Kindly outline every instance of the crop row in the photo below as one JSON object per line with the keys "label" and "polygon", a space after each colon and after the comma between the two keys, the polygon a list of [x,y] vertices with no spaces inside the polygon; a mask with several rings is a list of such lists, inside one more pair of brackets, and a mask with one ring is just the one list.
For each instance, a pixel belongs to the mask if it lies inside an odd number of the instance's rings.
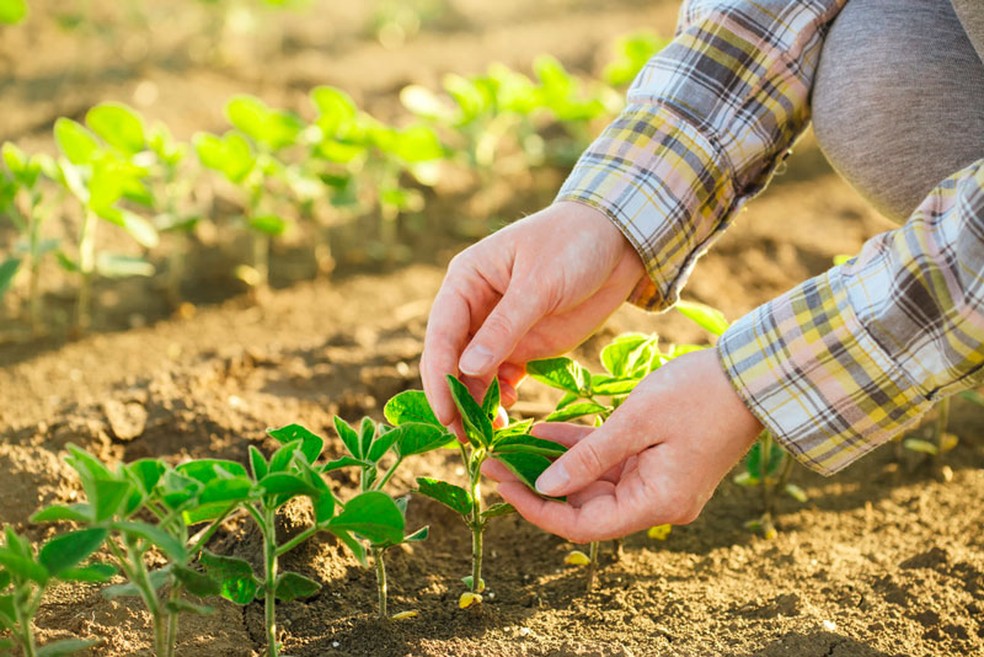
{"label": "crop row", "polygon": [[[569,162],[590,138],[592,123],[616,113],[622,101],[616,87],[626,84],[661,43],[651,34],[622,38],[602,80],[583,80],[570,74],[556,59],[544,55],[533,63],[533,78],[499,64],[473,77],[448,74],[439,93],[415,84],[404,88],[399,97],[410,115],[392,125],[370,116],[340,89],[322,85],[310,91],[311,117],[270,105],[248,94],[231,98],[224,107],[229,129],[220,134],[199,131],[188,144],[175,139],[166,124],[148,122],[136,110],[119,103],[103,103],[88,110],[82,123],[62,116],[53,123],[56,154],[28,153],[13,143],[3,143],[0,176],[0,216],[12,224],[16,235],[5,257],[0,257],[0,298],[17,282],[35,333],[44,325],[42,269],[50,258],[78,282],[74,330],[83,332],[91,321],[92,288],[95,277],[153,276],[162,269],[170,302],[178,305],[191,237],[200,226],[218,221],[215,196],[231,197],[238,210],[221,228],[230,239],[241,230],[251,236],[251,255],[236,266],[235,275],[257,293],[268,283],[271,242],[293,227],[304,227],[319,271],[328,272],[333,267],[330,228],[343,220],[358,221],[384,245],[395,246],[398,217],[423,210],[426,189],[437,183],[448,167],[465,168],[483,185],[507,168],[524,171],[545,163]],[[135,244],[123,254],[102,249],[98,234],[107,224],[123,231]]]}

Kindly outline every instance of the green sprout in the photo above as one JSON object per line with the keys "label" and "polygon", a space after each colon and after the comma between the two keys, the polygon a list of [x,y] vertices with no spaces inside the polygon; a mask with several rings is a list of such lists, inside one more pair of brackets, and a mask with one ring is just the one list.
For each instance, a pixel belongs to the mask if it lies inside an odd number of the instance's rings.
{"label": "green sprout", "polygon": [[[532,420],[517,421],[501,428],[494,428],[500,405],[500,391],[497,379],[493,379],[481,403],[475,400],[465,385],[452,376],[448,376],[448,384],[461,418],[466,440],[457,442],[468,477],[468,488],[424,476],[417,479],[418,492],[437,501],[459,514],[472,533],[472,573],[462,579],[469,589],[460,596],[459,607],[465,608],[482,603],[486,585],[482,575],[484,547],[484,533],[490,519],[515,512],[510,504],[496,503],[484,509],[481,491],[481,466],[489,458],[495,458],[511,471],[519,480],[534,489],[536,480],[555,458],[563,454],[567,449],[556,443],[529,435]],[[429,407],[420,396],[416,414],[419,421],[440,426]]]}
{"label": "green sprout", "polygon": [[[322,468],[325,473],[338,469],[355,466],[359,468],[359,488],[361,492],[381,491],[407,457],[425,453],[445,445],[454,438],[434,420],[433,423],[418,421],[415,414],[420,408],[426,408],[426,401],[419,398],[420,391],[406,391],[395,396],[387,402],[384,412],[387,418],[395,426],[379,425],[364,417],[357,430],[337,416],[334,420],[335,428],[349,454],[333,461]],[[369,546],[376,572],[378,599],[378,613],[381,619],[389,618],[388,607],[388,587],[384,557],[386,550],[402,543],[412,543],[426,540],[430,529],[425,526],[394,541],[395,535],[382,542],[370,542]],[[408,500],[405,496],[395,501],[405,519]]]}
{"label": "green sprout", "polygon": [[0,0],[0,24],[13,25],[21,22],[26,19],[29,12],[26,0]]}
{"label": "green sprout", "polygon": [[106,530],[98,528],[86,528],[59,534],[44,543],[37,552],[26,538],[17,534],[10,526],[5,529],[5,544],[0,547],[0,630],[8,632],[13,640],[0,638],[0,650],[5,654],[16,645],[25,657],[49,657],[72,654],[97,644],[96,640],[65,639],[37,648],[33,627],[33,619],[40,606],[44,592],[53,580],[72,582],[106,582],[116,574],[116,569],[109,565],[97,562],[81,565],[101,547],[107,536]]}

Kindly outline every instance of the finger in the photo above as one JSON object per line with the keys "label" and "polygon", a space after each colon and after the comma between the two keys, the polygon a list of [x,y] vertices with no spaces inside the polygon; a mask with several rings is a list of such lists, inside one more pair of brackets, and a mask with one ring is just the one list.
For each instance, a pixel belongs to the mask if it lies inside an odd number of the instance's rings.
{"label": "finger", "polygon": [[584,425],[562,422],[546,422],[537,424],[531,429],[531,434],[539,438],[556,442],[567,447],[572,447],[592,433],[596,429]]}
{"label": "finger", "polygon": [[612,491],[606,491],[584,501],[583,506],[577,507],[572,504],[541,498],[520,482],[505,482],[499,485],[498,491],[505,501],[513,505],[519,514],[533,524],[550,533],[556,534],[577,544],[622,537],[632,532],[623,529],[629,525],[624,519],[624,513]]}
{"label": "finger", "polygon": [[613,469],[619,467],[629,458],[637,454],[656,442],[656,437],[647,435],[646,431],[631,419],[635,415],[631,413],[628,420],[623,420],[626,416],[616,411],[603,426],[594,430],[588,435],[579,440],[563,455],[541,474],[536,483],[537,490],[542,494],[556,497],[570,494],[602,478]]}
{"label": "finger", "polygon": [[518,479],[508,468],[498,461],[491,459],[487,459],[482,465],[482,474],[496,482],[501,483],[511,481],[518,481]]}
{"label": "finger", "polygon": [[499,365],[509,357],[518,343],[545,314],[544,298],[542,292],[532,289],[524,282],[514,281],[482,323],[469,343],[457,364],[458,368],[465,374],[481,378],[498,369]]}

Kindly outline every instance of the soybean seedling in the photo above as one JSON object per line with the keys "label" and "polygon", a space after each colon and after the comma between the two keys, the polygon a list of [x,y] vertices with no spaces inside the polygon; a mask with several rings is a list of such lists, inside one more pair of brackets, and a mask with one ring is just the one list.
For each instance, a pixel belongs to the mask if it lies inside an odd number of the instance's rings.
{"label": "soybean seedling", "polygon": [[[363,492],[382,490],[406,458],[433,450],[446,444],[454,438],[434,419],[433,423],[417,421],[416,415],[423,408],[429,411],[425,400],[418,399],[419,391],[407,391],[397,395],[387,402],[384,413],[394,427],[376,423],[364,417],[357,430],[339,417],[334,418],[335,428],[349,454],[331,462],[321,469],[325,473],[342,468],[359,467],[359,489]],[[399,541],[370,542],[369,550],[373,559],[377,582],[379,616],[384,619],[388,618],[388,587],[384,557],[386,550],[399,544],[419,542],[427,538],[430,529],[426,526],[401,537]],[[406,517],[407,497],[402,497],[395,500],[402,515]]]}
{"label": "soybean seedling", "polygon": [[31,329],[37,335],[41,329],[43,310],[40,284],[41,265],[45,256],[57,249],[58,241],[53,239],[43,239],[42,226],[49,213],[44,206],[44,194],[42,189],[43,171],[52,171],[54,164],[49,156],[41,154],[29,156],[14,144],[7,141],[2,148],[2,155],[7,174],[0,174],[0,211],[10,217],[18,231],[20,239],[14,250],[14,255],[0,264],[0,298],[9,286],[21,263],[21,255],[28,260],[26,268],[30,276],[28,298]]}
{"label": "soybean seedling", "polygon": [[28,6],[26,0],[0,0],[0,24],[9,25],[17,24],[23,21],[28,15]]}
{"label": "soybean seedling", "polygon": [[8,526],[5,531],[5,544],[0,547],[0,631],[9,632],[11,639],[0,638],[0,652],[6,653],[16,645],[25,657],[40,657],[69,654],[80,651],[98,643],[94,640],[67,639],[50,643],[39,649],[34,636],[33,619],[41,603],[44,592],[53,580],[81,582],[106,582],[117,573],[115,567],[96,562],[80,565],[99,549],[107,537],[107,531],[99,528],[87,528],[61,533],[48,540],[36,553],[30,542]]}
{"label": "soybean seedling", "polygon": [[[327,531],[335,535],[350,548],[363,565],[367,565],[365,550],[355,534],[375,544],[398,543],[404,538],[405,518],[391,497],[378,491],[361,492],[342,507],[314,464],[323,451],[324,439],[298,425],[290,425],[267,432],[283,445],[267,461],[253,445],[249,447],[250,475],[236,475],[236,486],[241,489],[245,508],[255,522],[263,538],[263,572],[257,575],[247,560],[204,552],[201,559],[207,573],[220,581],[220,595],[242,606],[260,598],[264,600],[264,620],[267,642],[266,656],[275,657],[279,654],[276,621],[276,602],[311,597],[321,589],[320,583],[295,572],[280,572],[279,558],[320,532]],[[313,509],[314,523],[286,542],[279,542],[276,533],[276,516],[278,509],[295,497],[308,497]]]}
{"label": "soybean seedling", "polygon": [[[533,488],[536,480],[555,458],[564,453],[566,448],[556,443],[529,435],[532,420],[524,420],[496,429],[494,423],[500,404],[500,392],[497,379],[493,379],[481,403],[475,400],[465,385],[452,376],[448,376],[448,384],[461,418],[466,441],[457,441],[468,478],[467,488],[432,478],[417,478],[418,492],[439,502],[459,514],[472,533],[472,573],[462,579],[469,589],[459,597],[459,608],[466,608],[482,602],[486,583],[482,577],[484,532],[490,519],[514,512],[510,504],[498,503],[484,509],[481,491],[481,467],[487,458],[495,458],[508,468],[518,479]],[[431,412],[426,415],[426,421],[436,423],[435,415]]]}
{"label": "soybean seedling", "polygon": [[[71,444],[66,462],[78,473],[87,501],[67,506],[53,504],[31,517],[36,522],[71,521],[106,538],[105,544],[117,567],[129,579],[127,584],[108,587],[103,592],[105,597],[136,596],[142,600],[152,619],[154,652],[161,657],[173,657],[181,612],[207,613],[211,610],[182,597],[185,590],[197,597],[218,594],[218,583],[191,569],[190,563],[222,521],[238,504],[237,496],[243,489],[235,486],[235,479],[245,474],[244,468],[236,462],[207,459],[188,462],[173,469],[157,459],[143,459],[111,469],[95,457]],[[167,562],[162,568],[150,569],[151,553],[163,555]],[[205,523],[194,543],[190,539],[190,526]]]}

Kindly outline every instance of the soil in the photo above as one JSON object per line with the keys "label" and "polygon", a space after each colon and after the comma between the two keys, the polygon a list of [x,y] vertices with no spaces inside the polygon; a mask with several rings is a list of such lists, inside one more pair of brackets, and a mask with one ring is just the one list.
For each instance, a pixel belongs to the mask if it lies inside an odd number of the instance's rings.
{"label": "soil", "polygon": [[[984,654],[984,419],[976,406],[957,400],[950,425],[961,442],[945,458],[953,477],[946,481],[917,457],[886,446],[834,478],[824,479],[799,468],[793,476],[809,495],[809,502],[780,501],[777,538],[765,541],[742,526],[758,514],[758,494],[726,480],[695,523],[674,529],[664,542],[631,535],[617,561],[606,551],[595,591],[586,594],[584,570],[562,565],[571,545],[511,516],[494,523],[487,534],[487,603],[462,611],[455,605],[469,561],[468,533],[450,511],[419,497],[411,502],[410,523],[432,527],[428,541],[390,553],[391,608],[420,612],[414,619],[382,622],[374,618],[375,579],[328,536],[315,538],[287,555],[284,564],[324,583],[318,596],[279,607],[285,654],[300,656],[538,657],[759,656],[918,657]],[[382,266],[366,259],[343,260],[331,282],[286,275],[260,305],[251,304],[231,280],[210,278],[203,266],[186,285],[195,304],[172,316],[157,289],[143,281],[101,287],[94,331],[75,341],[24,338],[23,322],[8,304],[0,350],[0,474],[0,519],[40,541],[53,530],[27,521],[40,505],[77,500],[81,487],[62,459],[70,441],[111,462],[159,455],[171,461],[209,456],[244,460],[250,443],[269,453],[265,428],[297,421],[329,438],[329,450],[340,449],[331,427],[331,416],[381,418],[381,403],[398,391],[418,386],[418,364],[427,312],[449,257],[467,242],[448,216],[483,225],[468,198],[474,191],[431,200],[422,230],[408,234],[409,256]],[[201,2],[89,3],[93,27],[73,30],[65,3],[38,0],[27,25],[2,30],[0,81],[5,106],[0,138],[50,150],[50,126],[57,115],[80,117],[94,103],[112,98],[138,104],[147,115],[165,120],[182,139],[199,129],[221,129],[221,104],[236,92],[256,93],[270,102],[300,107],[305,90],[318,84],[338,84],[381,117],[399,113],[393,93],[410,81],[434,86],[445,71],[473,72],[499,60],[526,71],[534,55],[551,52],[576,71],[597,71],[613,37],[645,27],[670,34],[678,3],[626,0],[592,3],[577,0],[417,3],[445,7],[402,45],[385,49],[366,28],[378,3],[316,2],[314,7],[260,16],[267,26],[244,43],[228,37],[218,49],[208,35],[214,11]],[[891,227],[829,169],[808,135],[781,174],[697,268],[686,293],[735,317],[826,267],[837,254],[854,252],[866,238]],[[147,616],[134,601],[104,599],[95,587],[59,586],[48,595],[37,620],[41,642],[74,635],[103,641],[90,655],[151,655]],[[262,607],[218,604],[211,616],[181,618],[181,657],[262,655]],[[701,340],[701,333],[675,314],[656,317],[626,306],[578,354],[595,363],[600,342],[624,330],[658,331],[667,342]],[[548,202],[563,173],[545,170],[500,190],[495,218],[513,219]],[[253,559],[261,552],[257,533],[247,521],[229,521],[213,542],[212,549]],[[460,477],[455,457],[441,453],[418,460],[412,474]],[[549,406],[550,395],[528,383],[516,409],[538,415]],[[57,328],[60,291],[51,289],[52,322]],[[407,469],[392,490],[409,490],[411,474]],[[284,516],[285,533],[304,514]],[[286,249],[273,266],[291,261]]]}

